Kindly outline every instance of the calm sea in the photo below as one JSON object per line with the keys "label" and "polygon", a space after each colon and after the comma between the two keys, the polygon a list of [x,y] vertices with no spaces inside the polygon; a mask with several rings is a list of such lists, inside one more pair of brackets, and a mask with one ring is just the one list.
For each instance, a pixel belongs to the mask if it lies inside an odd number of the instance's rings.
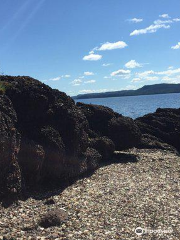
{"label": "calm sea", "polygon": [[134,119],[141,116],[146,115],[144,114],[155,112],[157,108],[180,108],[180,93],[174,94],[166,94],[152,95],[134,96],[120,97],[104,98],[84,99],[77,100],[77,102],[89,103],[94,104],[103,105],[111,108],[115,111],[126,116],[128,116]]}

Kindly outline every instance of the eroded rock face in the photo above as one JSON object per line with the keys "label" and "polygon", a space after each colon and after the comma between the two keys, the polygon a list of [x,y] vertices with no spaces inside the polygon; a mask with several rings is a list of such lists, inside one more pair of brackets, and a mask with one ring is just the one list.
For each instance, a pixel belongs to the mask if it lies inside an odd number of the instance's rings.
{"label": "eroded rock face", "polygon": [[140,129],[143,134],[148,134],[154,136],[162,142],[166,143],[174,147],[180,152],[180,109],[157,109],[156,113],[149,114],[137,119],[136,122],[138,125]]}
{"label": "eroded rock face", "polygon": [[122,150],[130,148],[137,146],[141,139],[141,133],[136,123],[131,118],[125,117],[117,113],[116,113],[111,109],[107,107],[96,105],[87,104],[81,103],[77,103],[77,105],[81,110],[87,118],[89,124],[90,130],[90,135],[95,138],[97,138],[97,136],[106,136],[112,140],[114,142],[116,151],[117,150]]}
{"label": "eroded rock face", "polygon": [[40,181],[42,172],[42,167],[44,162],[45,154],[44,150],[42,146],[35,143],[34,141],[23,138],[22,138],[21,142],[20,151],[18,157],[18,162],[22,170],[22,173],[23,179],[28,186],[34,187],[34,184],[36,184]]}
{"label": "eroded rock face", "polygon": [[1,196],[5,195],[13,198],[20,194],[21,184],[21,175],[18,163],[17,162],[17,155],[19,151],[20,147],[20,135],[16,129],[15,126],[17,119],[17,117],[12,105],[11,101],[5,96],[0,96],[0,194]]}
{"label": "eroded rock face", "polygon": [[[98,164],[101,155],[94,149],[88,150],[89,143],[88,136],[88,122],[85,116],[75,104],[73,100],[64,93],[52,89],[46,85],[36,80],[29,77],[22,77],[0,76],[0,83],[6,83],[7,87],[4,94],[12,101],[14,110],[12,114],[8,109],[3,110],[11,114],[17,115],[16,127],[22,137],[21,147],[19,152],[18,159],[19,164],[22,171],[22,175],[26,185],[34,186],[39,182],[43,182],[43,179],[62,179],[79,175],[90,169],[94,169]],[[6,140],[10,140],[9,134]],[[9,154],[6,159],[10,159]]]}

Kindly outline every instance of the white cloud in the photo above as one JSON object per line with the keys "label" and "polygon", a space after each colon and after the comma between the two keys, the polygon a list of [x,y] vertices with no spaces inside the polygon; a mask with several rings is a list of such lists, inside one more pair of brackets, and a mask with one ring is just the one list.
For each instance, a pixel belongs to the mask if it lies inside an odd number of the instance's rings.
{"label": "white cloud", "polygon": [[63,76],[66,78],[70,78],[72,76],[67,74]]}
{"label": "white cloud", "polygon": [[140,72],[135,74],[136,77],[132,79],[131,83],[132,82],[138,82],[151,81],[155,81],[159,80],[159,77],[154,75],[156,74],[153,70],[149,70],[149,71]]}
{"label": "white cloud", "polygon": [[104,79],[110,79],[112,77],[108,76],[104,76]]}
{"label": "white cloud", "polygon": [[140,78],[145,78],[149,76],[150,75],[156,73],[152,70],[148,70],[150,71],[139,72],[141,73],[136,73],[136,75]]}
{"label": "white cloud", "polygon": [[102,59],[102,55],[92,53],[88,55],[83,57],[83,60],[88,61],[97,61],[101,59]]}
{"label": "white cloud", "polygon": [[178,44],[174,46],[170,47],[175,50],[177,49],[180,49],[180,42],[178,42]]}
{"label": "white cloud", "polygon": [[94,50],[102,51],[109,50],[120,49],[124,48],[128,46],[125,42],[121,41],[117,41],[119,42],[115,42],[113,43],[107,42],[103,44],[102,44],[100,48],[95,48]]}
{"label": "white cloud", "polygon": [[169,66],[168,69],[174,69],[174,67],[173,66]]}
{"label": "white cloud", "polygon": [[156,20],[155,19],[154,24],[157,25],[165,24],[169,24],[173,23],[173,20],[158,20],[160,19]]}
{"label": "white cloud", "polygon": [[144,79],[147,81],[155,81],[159,80],[159,77],[155,76],[148,76]]}
{"label": "white cloud", "polygon": [[161,20],[159,19],[154,21],[155,26],[156,25],[165,24],[171,24],[175,22],[179,22],[180,20],[179,18],[175,18],[171,20],[170,19],[168,20],[169,19]]}
{"label": "white cloud", "polygon": [[135,18],[131,19],[129,19],[129,21],[134,23],[138,23],[143,21],[143,19]]}
{"label": "white cloud", "polygon": [[61,77],[60,75],[59,77],[57,77],[49,79],[51,81],[58,81],[62,78]]}
{"label": "white cloud", "polygon": [[143,29],[135,30],[131,33],[130,32],[130,36],[141,35],[141,34],[154,33],[158,31],[158,30],[162,28],[166,29],[170,28],[170,25],[161,24],[159,25],[153,25],[155,24],[151,25],[148,27]]}
{"label": "white cloud", "polygon": [[174,18],[173,21],[176,22],[180,22],[180,18]]}
{"label": "white cloud", "polygon": [[136,86],[132,85],[127,85],[126,87],[121,90],[136,90],[138,88]]}
{"label": "white cloud", "polygon": [[172,18],[167,14],[161,14],[163,15],[159,15],[159,17],[164,18]]}
{"label": "white cloud", "polygon": [[112,91],[107,89],[101,89],[95,90],[83,89],[85,90],[80,90],[79,93],[81,94],[94,93],[99,93],[103,92]]}
{"label": "white cloud", "polygon": [[111,76],[123,76],[127,74],[130,74],[132,72],[129,70],[120,69],[111,73]]}
{"label": "white cloud", "polygon": [[177,80],[179,81],[180,68],[175,69],[172,67],[171,67],[167,69],[169,70],[163,71],[158,71],[156,72],[152,70],[141,72],[136,73],[134,78],[133,78],[131,82],[137,82],[152,81],[156,81],[160,80],[160,75],[162,80],[162,81],[177,82]]}
{"label": "white cloud", "polygon": [[82,80],[80,79],[76,79],[71,82],[73,86],[79,86],[82,82]]}
{"label": "white cloud", "polygon": [[125,64],[126,69],[127,68],[133,68],[142,67],[142,65],[134,60],[132,60],[128,62]]}
{"label": "white cloud", "polygon": [[131,82],[137,82],[141,81],[141,78],[133,78]]}
{"label": "white cloud", "polygon": [[95,83],[97,81],[95,80],[88,80],[90,81],[86,81],[83,83],[90,84]]}
{"label": "white cloud", "polygon": [[180,75],[179,75],[175,77],[172,77],[166,76],[162,78],[162,82],[171,83],[180,83]]}
{"label": "white cloud", "polygon": [[103,67],[107,67],[113,64],[111,63],[106,63],[102,64]]}
{"label": "white cloud", "polygon": [[89,71],[83,73],[85,74],[83,75],[88,76],[93,76],[95,74],[92,72],[87,72]]}
{"label": "white cloud", "polygon": [[167,29],[171,28],[170,27],[170,24],[172,24],[176,22],[179,22],[180,20],[179,18],[175,18],[171,20],[168,14],[164,14],[159,16],[164,19],[159,19],[154,21],[151,25],[143,29],[137,29],[130,33],[130,36],[141,35],[141,34],[154,33],[158,31],[158,30],[162,28]]}
{"label": "white cloud", "polygon": [[175,74],[179,74],[180,72],[180,68],[176,68],[178,69],[168,69],[170,70],[156,72],[157,75],[166,75],[170,76]]}

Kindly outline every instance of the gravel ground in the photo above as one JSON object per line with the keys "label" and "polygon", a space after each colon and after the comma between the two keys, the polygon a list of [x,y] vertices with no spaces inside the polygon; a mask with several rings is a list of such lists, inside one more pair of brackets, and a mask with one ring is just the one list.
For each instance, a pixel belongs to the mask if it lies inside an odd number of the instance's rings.
{"label": "gravel ground", "polygon": [[[63,192],[52,197],[56,204],[48,205],[44,204],[45,200],[37,200],[30,198],[26,201],[20,201],[18,205],[10,207],[6,209],[0,207],[0,239],[46,239],[87,240],[91,239],[100,240],[121,239],[125,240],[132,239],[154,240],[158,239],[169,240],[173,240],[180,239],[180,184],[179,180],[180,172],[180,157],[166,151],[154,150],[138,150],[134,149],[129,152],[135,154],[139,157],[139,161],[135,163],[116,163],[105,166],[99,169],[90,177],[79,180],[72,185],[66,188]],[[37,223],[40,216],[45,213],[50,209],[61,209],[66,209],[68,216],[68,220],[59,227],[51,227],[46,229],[39,227]],[[136,227],[140,227],[149,231],[140,236],[135,233]],[[148,232],[151,230],[159,230],[159,232]]]}

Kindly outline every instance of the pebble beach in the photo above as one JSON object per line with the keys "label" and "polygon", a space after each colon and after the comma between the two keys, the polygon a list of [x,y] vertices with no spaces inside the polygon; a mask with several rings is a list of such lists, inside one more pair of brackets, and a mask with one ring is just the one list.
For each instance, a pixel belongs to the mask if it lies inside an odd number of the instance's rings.
{"label": "pebble beach", "polygon": [[[38,200],[34,198],[29,198],[25,201],[21,201],[7,208],[0,207],[0,239],[12,240],[13,239],[40,239],[49,240],[53,239],[76,240],[97,240],[124,239],[131,240],[140,239],[147,240],[151,239],[166,240],[176,240],[180,239],[180,184],[179,180],[180,170],[180,157],[173,153],[167,151],[157,150],[138,150],[134,149],[122,153],[127,154],[136,154],[138,161],[136,162],[106,164],[97,170],[90,177],[86,177],[77,181],[63,191],[56,191],[51,198],[53,204],[45,204],[46,199]],[[59,226],[54,226],[47,228],[39,227],[39,220],[43,214],[55,209],[62,209],[66,211],[68,215],[68,219]],[[139,227],[143,229],[143,235],[138,235],[134,230]]]}

